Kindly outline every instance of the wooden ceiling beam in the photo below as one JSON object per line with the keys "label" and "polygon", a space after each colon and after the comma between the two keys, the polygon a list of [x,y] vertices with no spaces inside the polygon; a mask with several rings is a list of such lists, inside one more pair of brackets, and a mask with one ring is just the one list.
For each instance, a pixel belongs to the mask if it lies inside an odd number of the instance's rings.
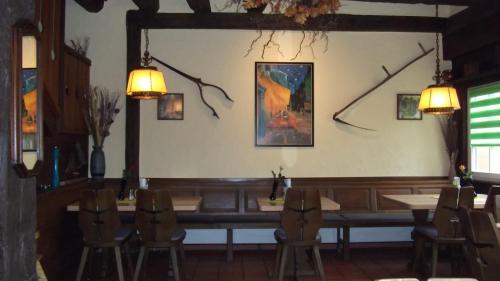
{"label": "wooden ceiling beam", "polygon": [[211,13],[211,11],[210,0],[186,0],[189,6],[194,12],[194,13],[199,14]]}
{"label": "wooden ceiling beam", "polygon": [[155,29],[228,29],[251,30],[308,30],[331,31],[372,31],[395,32],[440,32],[444,30],[446,19],[430,17],[398,16],[351,15],[348,14],[328,15],[319,16],[308,20],[306,25],[301,25],[296,23],[290,18],[283,15],[263,14],[229,13],[210,13],[206,14],[176,13],[166,13],[148,14],[137,11],[129,11],[127,14],[127,23],[133,23],[142,28]]}
{"label": "wooden ceiling beam", "polygon": [[133,1],[137,6],[139,9],[150,13],[157,12],[159,9],[159,0],[133,0]]}
{"label": "wooden ceiling beam", "polygon": [[471,6],[475,5],[478,1],[470,0],[350,0],[348,1],[365,2],[390,3],[401,4],[420,4],[433,5],[437,4],[442,5],[465,6]]}

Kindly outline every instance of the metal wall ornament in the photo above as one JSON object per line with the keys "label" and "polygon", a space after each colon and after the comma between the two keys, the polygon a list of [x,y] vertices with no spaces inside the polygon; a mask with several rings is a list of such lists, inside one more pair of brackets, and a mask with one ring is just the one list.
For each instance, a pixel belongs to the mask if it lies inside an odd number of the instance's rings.
{"label": "metal wall ornament", "polygon": [[11,131],[11,160],[14,168],[20,177],[29,177],[37,175],[40,170],[43,159],[43,129],[42,122],[43,118],[42,113],[42,92],[43,88],[41,85],[43,71],[40,66],[40,36],[37,28],[34,23],[26,19],[21,19],[12,27],[12,38],[11,53],[12,63],[11,67],[12,89],[12,106]]}

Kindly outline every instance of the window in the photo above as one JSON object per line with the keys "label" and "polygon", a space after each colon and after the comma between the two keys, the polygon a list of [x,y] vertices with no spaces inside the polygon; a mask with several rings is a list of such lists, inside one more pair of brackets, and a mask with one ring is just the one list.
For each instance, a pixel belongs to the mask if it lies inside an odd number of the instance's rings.
{"label": "window", "polygon": [[469,136],[470,158],[470,166],[476,178],[484,180],[500,180],[500,82],[480,86],[469,89]]}

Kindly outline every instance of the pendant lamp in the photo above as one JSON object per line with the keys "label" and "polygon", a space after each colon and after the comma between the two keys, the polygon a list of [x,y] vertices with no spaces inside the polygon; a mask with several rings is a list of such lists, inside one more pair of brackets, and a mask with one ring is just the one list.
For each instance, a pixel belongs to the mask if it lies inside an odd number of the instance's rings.
{"label": "pendant lamp", "polygon": [[130,72],[127,87],[127,96],[136,99],[143,99],[147,100],[152,99],[157,99],[167,94],[167,90],[163,73],[157,70],[157,68],[149,65],[152,61],[148,50],[149,44],[148,30],[145,30],[145,39],[146,43],[145,48],[144,57],[141,59],[143,66]]}
{"label": "pendant lamp", "polygon": [[[453,114],[455,110],[461,109],[460,108],[456,89],[452,86],[445,83],[441,83],[444,79],[447,73],[446,71],[441,72],[440,68],[439,45],[439,32],[436,32],[436,68],[435,75],[433,78],[437,83],[429,86],[421,92],[420,100],[418,109],[425,113],[437,115],[449,114]],[[438,18],[438,5],[436,5],[436,18]]]}

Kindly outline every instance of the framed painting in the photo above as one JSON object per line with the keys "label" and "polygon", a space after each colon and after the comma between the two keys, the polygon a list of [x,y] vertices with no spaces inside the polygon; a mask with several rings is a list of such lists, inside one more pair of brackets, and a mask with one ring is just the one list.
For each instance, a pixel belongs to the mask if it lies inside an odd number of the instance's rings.
{"label": "framed painting", "polygon": [[22,68],[22,106],[21,115],[22,139],[22,151],[36,151],[36,143],[37,121],[37,68]]}
{"label": "framed painting", "polygon": [[418,108],[420,98],[420,94],[397,94],[397,120],[422,120],[422,112]]}
{"label": "framed painting", "polygon": [[182,93],[168,93],[167,95],[163,96],[158,100],[157,109],[157,120],[184,120],[184,101]]}
{"label": "framed painting", "polygon": [[255,62],[255,146],[288,146],[293,147],[314,146],[314,92],[313,82],[314,78],[313,63],[289,63],[267,62]]}

